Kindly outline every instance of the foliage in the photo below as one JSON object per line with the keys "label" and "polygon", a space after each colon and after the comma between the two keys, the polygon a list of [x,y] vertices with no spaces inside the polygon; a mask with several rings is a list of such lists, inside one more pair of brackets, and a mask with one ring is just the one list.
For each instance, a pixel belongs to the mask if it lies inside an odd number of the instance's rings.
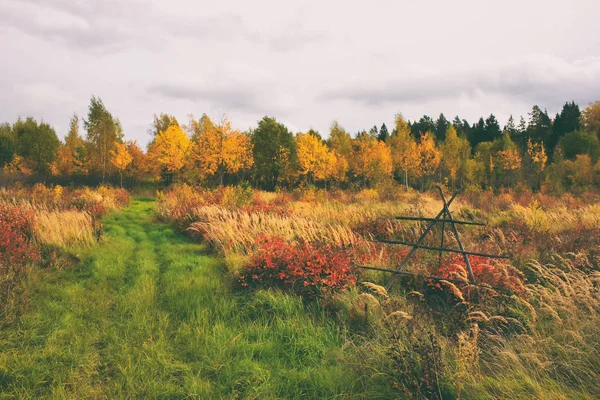
{"label": "foliage", "polygon": [[40,255],[39,251],[32,242],[33,232],[33,217],[32,213],[18,207],[0,203],[0,274],[4,275],[21,274],[26,266],[40,259]]}
{"label": "foliage", "polygon": [[204,130],[198,134],[197,141],[193,144],[192,153],[193,158],[199,162],[202,176],[218,175],[219,179],[219,183],[223,185],[223,178],[225,173],[234,174],[241,170],[248,170],[253,164],[252,149],[252,145],[248,136],[238,130],[233,129],[229,120],[225,117],[219,125],[210,124],[208,129]]}
{"label": "foliage", "polygon": [[267,187],[272,188],[285,178],[286,173],[295,157],[295,144],[293,135],[284,125],[280,123],[274,118],[265,116],[258,124],[257,128],[251,132],[251,139],[255,173],[258,179]]}
{"label": "foliage", "polygon": [[95,167],[101,171],[103,181],[109,172],[110,164],[110,153],[113,148],[114,144],[120,142],[123,134],[120,122],[109,112],[100,98],[92,96],[88,109],[87,120],[84,120],[84,126],[87,131],[87,138],[93,150],[92,154],[94,158]]}
{"label": "foliage", "polygon": [[51,170],[51,165],[55,158],[59,145],[59,140],[53,128],[48,124],[43,122],[39,124],[32,118],[28,118],[24,121],[19,119],[12,128],[18,141],[18,147],[17,154],[23,158],[25,162],[29,164],[34,171],[44,174],[49,174]]}
{"label": "foliage", "polygon": [[307,176],[310,183],[314,180],[320,181],[328,179],[331,176],[337,176],[344,174],[336,169],[338,159],[334,152],[330,151],[324,143],[317,137],[308,133],[304,134],[300,133],[296,135],[296,149],[300,174]]}
{"label": "foliage", "polygon": [[245,287],[272,286],[288,289],[309,298],[330,294],[334,291],[343,289],[356,283],[356,276],[352,266],[349,252],[334,248],[330,245],[316,243],[310,244],[303,242],[295,246],[278,237],[259,237],[258,241],[257,250],[251,258],[239,277],[240,284]]}
{"label": "foliage", "polygon": [[191,143],[189,138],[182,130],[179,126],[171,125],[164,131],[159,134],[151,145],[148,150],[148,157],[158,168],[166,170],[169,174],[174,174],[180,171],[186,164]]}
{"label": "foliage", "polygon": [[362,179],[371,183],[375,183],[390,178],[393,171],[392,158],[390,150],[385,143],[364,135],[363,137],[355,141],[355,150],[350,160],[350,168],[354,175]]}

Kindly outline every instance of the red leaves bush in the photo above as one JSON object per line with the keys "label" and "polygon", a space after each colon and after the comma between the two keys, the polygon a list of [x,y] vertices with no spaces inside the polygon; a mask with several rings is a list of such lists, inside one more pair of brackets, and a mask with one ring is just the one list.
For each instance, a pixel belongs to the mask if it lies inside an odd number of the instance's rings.
{"label": "red leaves bush", "polygon": [[[490,293],[494,294],[498,291],[507,293],[524,294],[525,292],[524,277],[522,273],[508,263],[498,260],[477,256],[469,256],[469,260],[475,279],[477,283],[487,285],[491,287]],[[455,279],[459,279],[468,282],[469,278],[465,262],[461,254],[457,254],[450,257],[449,262],[445,263],[438,269],[431,271],[432,275],[444,278]],[[464,295],[467,295],[470,287],[467,285],[459,285]],[[438,289],[443,290],[444,286],[434,283]]]}
{"label": "red leaves bush", "polygon": [[272,286],[290,290],[309,298],[325,295],[333,291],[342,289],[356,283],[356,276],[351,257],[350,252],[329,245],[302,243],[293,245],[281,238],[275,237],[262,237],[257,242],[258,249],[251,259],[245,270],[239,277],[240,284],[245,287]]}
{"label": "red leaves bush", "polygon": [[5,276],[22,273],[27,265],[40,259],[40,255],[39,251],[32,243],[32,216],[18,207],[4,204],[0,204],[0,274]]}

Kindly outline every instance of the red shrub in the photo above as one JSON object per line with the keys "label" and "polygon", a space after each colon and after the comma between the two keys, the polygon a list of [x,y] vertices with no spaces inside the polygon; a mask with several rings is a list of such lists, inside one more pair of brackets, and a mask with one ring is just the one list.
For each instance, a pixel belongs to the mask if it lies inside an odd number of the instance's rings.
{"label": "red shrub", "polygon": [[38,250],[31,242],[32,229],[31,225],[32,217],[23,210],[15,206],[0,205],[0,273],[7,276],[11,273],[21,273],[27,264],[40,260],[40,254]]}
{"label": "red shrub", "polygon": [[[488,285],[495,291],[499,291],[511,293],[524,294],[525,290],[523,274],[506,262],[479,256],[468,256],[476,283]],[[449,261],[438,268],[431,271],[431,275],[446,278],[468,280],[468,273],[462,254],[456,254],[451,257]],[[470,285],[459,285],[464,295],[467,295],[470,288]],[[435,286],[439,289],[444,288],[435,282]]]}
{"label": "red shrub", "polygon": [[312,244],[304,243],[297,245],[292,245],[281,238],[275,237],[259,238],[257,251],[251,259],[245,270],[238,278],[242,286],[274,286],[292,290],[306,297],[313,297],[326,294],[332,291],[345,288],[356,283],[356,277],[349,252],[323,244]]}
{"label": "red shrub", "polygon": [[119,206],[123,207],[129,205],[130,201],[130,196],[128,191],[124,189],[120,188],[114,189],[115,193],[114,194],[115,199]]}

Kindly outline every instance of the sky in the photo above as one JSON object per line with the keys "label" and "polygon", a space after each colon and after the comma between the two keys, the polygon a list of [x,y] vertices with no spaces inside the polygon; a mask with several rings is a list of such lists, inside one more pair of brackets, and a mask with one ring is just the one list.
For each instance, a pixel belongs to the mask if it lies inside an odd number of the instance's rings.
{"label": "sky", "polygon": [[74,112],[85,119],[91,95],[99,96],[110,112],[121,120],[126,139],[145,144],[151,139],[148,131],[155,113],[173,114],[184,124],[191,113],[198,119],[204,112],[216,121],[226,114],[236,128],[244,130],[255,126],[264,115],[274,116],[294,132],[317,129],[325,138],[334,119],[352,133],[384,123],[391,129],[396,112],[413,121],[426,113],[435,119],[442,111],[450,121],[456,114],[472,122],[493,112],[503,125],[510,114],[525,117],[535,103],[554,115],[566,101],[575,101],[583,107],[600,98],[600,3],[596,0],[514,0],[330,1],[256,1],[44,0],[0,0],[0,121],[13,122],[19,116],[31,116],[52,124],[61,138],[66,134],[70,117]]}

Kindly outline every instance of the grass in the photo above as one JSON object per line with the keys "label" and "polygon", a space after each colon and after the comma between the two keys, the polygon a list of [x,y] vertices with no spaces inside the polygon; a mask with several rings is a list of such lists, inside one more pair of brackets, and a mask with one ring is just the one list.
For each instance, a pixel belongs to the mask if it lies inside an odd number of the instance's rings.
{"label": "grass", "polygon": [[223,262],[212,255],[205,245],[193,243],[168,225],[152,221],[153,201],[138,199],[121,212],[107,216],[102,243],[94,247],[75,250],[82,262],[67,270],[35,270],[28,282],[31,298],[18,321],[5,329],[0,336],[0,398],[323,398],[393,398],[392,388],[379,379],[371,379],[370,372],[358,372],[344,362],[351,359],[343,331],[317,307],[307,306],[297,297],[274,291],[261,291],[250,294],[236,294],[226,285]]}

